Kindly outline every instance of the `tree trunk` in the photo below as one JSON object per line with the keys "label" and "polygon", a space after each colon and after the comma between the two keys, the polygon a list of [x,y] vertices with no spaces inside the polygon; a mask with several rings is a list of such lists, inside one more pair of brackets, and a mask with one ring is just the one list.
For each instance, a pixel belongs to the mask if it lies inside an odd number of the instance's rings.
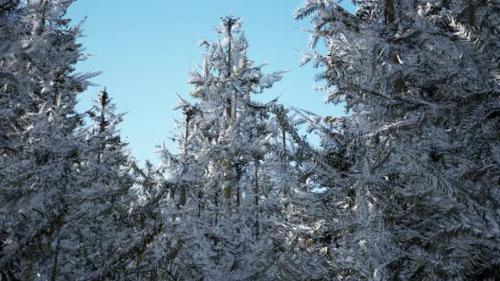
{"label": "tree trunk", "polygon": [[259,237],[259,191],[258,172],[258,161],[256,158],[254,163],[255,172],[254,170],[255,184],[254,188],[255,198],[255,226],[254,224],[255,230],[255,236],[258,241]]}
{"label": "tree trunk", "polygon": [[[286,132],[284,128],[282,128],[282,146],[283,152],[282,167],[282,171],[285,176],[283,180],[284,180],[283,187],[283,196],[285,200],[286,201],[288,197],[288,189],[287,176],[286,178],[288,167],[288,161],[286,143]],[[287,206],[287,202],[285,202],[285,209]]]}
{"label": "tree trunk", "polygon": [[57,280],[58,270],[58,257],[60,249],[60,236],[58,233],[57,238],[57,239],[54,256],[53,265],[51,273],[51,281],[55,281]]}
{"label": "tree trunk", "polygon": [[386,0],[385,3],[384,11],[385,21],[386,24],[390,25],[395,21],[394,0]]}

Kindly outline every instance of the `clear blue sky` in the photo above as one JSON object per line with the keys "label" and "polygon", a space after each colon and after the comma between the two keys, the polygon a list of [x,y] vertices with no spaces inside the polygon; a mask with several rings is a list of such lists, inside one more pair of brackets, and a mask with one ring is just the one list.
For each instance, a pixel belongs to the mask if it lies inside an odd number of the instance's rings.
{"label": "clear blue sky", "polygon": [[201,50],[197,43],[202,39],[214,40],[216,36],[214,29],[218,24],[221,16],[232,15],[240,17],[249,43],[249,57],[257,63],[268,63],[265,71],[289,70],[284,79],[258,98],[262,100],[270,100],[283,93],[280,101],[286,105],[299,107],[324,115],[342,115],[342,108],[324,104],[324,94],[312,90],[315,84],[314,77],[318,71],[309,66],[299,67],[300,54],[308,49],[309,35],[303,30],[309,26],[308,22],[298,22],[293,19],[293,11],[302,4],[302,0],[192,0],[176,1],[154,0],[135,1],[129,0],[80,0],[70,7],[69,16],[75,24],[86,17],[83,27],[85,36],[80,40],[91,57],[78,65],[78,71],[103,71],[101,75],[91,80],[99,87],[92,87],[80,97],[79,110],[87,110],[101,87],[105,86],[117,105],[119,112],[128,112],[120,128],[124,140],[128,142],[133,155],[141,162],[147,159],[157,162],[156,146],[164,142],[168,148],[176,149],[169,139],[174,133],[174,120],[180,114],[172,109],[177,105],[176,93],[186,97],[191,89],[187,81],[189,72],[202,62]]}

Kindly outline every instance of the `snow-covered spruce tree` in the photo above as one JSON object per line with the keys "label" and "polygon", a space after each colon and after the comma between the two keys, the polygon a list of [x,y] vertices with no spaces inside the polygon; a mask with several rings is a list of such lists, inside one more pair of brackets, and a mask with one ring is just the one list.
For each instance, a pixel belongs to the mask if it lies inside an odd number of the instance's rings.
{"label": "snow-covered spruce tree", "polygon": [[[105,259],[101,261],[100,266],[85,276],[84,280],[137,280],[141,279],[154,280],[180,280],[174,270],[168,268],[169,254],[165,251],[175,251],[174,247],[166,249],[157,241],[165,236],[159,205],[160,201],[171,188],[168,184],[159,187],[161,174],[148,160],[144,168],[139,167],[131,161],[133,178],[135,182],[134,193],[138,198],[131,203],[126,214],[122,214],[125,218],[120,218],[117,223],[126,225],[118,228],[121,239],[115,243],[113,250],[107,253]],[[162,260],[158,259],[158,252],[163,253]],[[158,265],[161,261],[162,271],[158,270]]]}
{"label": "snow-covered spruce tree", "polygon": [[[133,162],[126,149],[126,144],[122,142],[116,127],[121,121],[123,114],[116,114],[114,105],[106,90],[103,90],[92,108],[87,112],[92,122],[86,133],[86,143],[81,158],[82,164],[79,169],[80,180],[77,184],[78,188],[73,191],[72,200],[75,204],[68,211],[68,219],[61,231],[64,235],[61,241],[61,263],[66,265],[58,274],[68,279],[76,279],[89,276],[103,268],[107,261],[113,257],[117,250],[125,248],[136,239],[135,235],[134,222],[128,215],[132,205],[135,201],[134,194],[131,190],[135,181],[132,172]],[[120,279],[117,274],[108,277],[115,279]]]}
{"label": "snow-covered spruce tree", "polygon": [[500,165],[499,106],[499,45],[500,7],[497,1],[409,1],[403,0],[355,1],[359,6],[354,16],[340,7],[337,1],[309,0],[296,13],[297,18],[312,17],[313,27],[313,46],[322,39],[326,43],[327,54],[314,54],[306,58],[314,60],[326,70],[319,76],[327,81],[326,88],[330,102],[343,102],[350,112],[350,116],[335,122],[346,139],[333,151],[348,161],[347,179],[340,185],[333,183],[332,187],[347,195],[345,204],[331,206],[332,214],[348,212],[338,220],[346,222],[330,229],[339,239],[330,247],[336,247],[335,272],[339,279],[354,280],[493,280],[499,278],[500,236],[498,205],[500,198],[498,191]]}
{"label": "snow-covered spruce tree", "polygon": [[[289,275],[300,280],[328,280],[338,276],[338,272],[347,270],[343,262],[352,260],[352,253],[342,251],[345,247],[341,247],[340,243],[352,243],[354,239],[341,239],[356,228],[355,214],[349,213],[356,208],[353,201],[354,197],[351,189],[352,179],[348,175],[352,163],[347,144],[350,138],[346,135],[348,122],[340,118],[327,117],[323,118],[315,114],[304,110],[294,109],[286,116],[282,108],[275,107],[271,110],[276,115],[281,128],[285,130],[290,147],[287,154],[293,170],[288,173],[293,179],[287,202],[287,211],[286,238],[289,242],[287,250],[289,257],[282,267],[290,274],[286,275],[281,279],[289,279]],[[302,130],[319,135],[321,140],[320,147],[310,144],[306,137],[299,134]]]}
{"label": "snow-covered spruce tree", "polygon": [[[294,220],[289,224],[297,230],[289,232],[296,241],[296,250],[301,262],[297,264],[295,268],[309,269],[309,276],[319,280],[330,279],[334,276],[342,279],[348,276],[354,280],[363,279],[359,276],[352,277],[353,260],[361,267],[368,261],[361,258],[373,258],[374,254],[356,248],[357,245],[364,245],[365,238],[370,236],[374,240],[379,238],[375,233],[360,229],[360,225],[366,222],[360,219],[365,219],[366,212],[358,212],[360,202],[364,200],[359,198],[357,203],[353,183],[354,177],[350,176],[353,159],[349,145],[350,138],[346,124],[350,121],[343,118],[337,118],[327,117],[323,119],[312,113],[302,112],[302,116],[309,124],[310,133],[318,134],[321,140],[319,149],[315,148],[305,140],[301,140],[292,127],[288,129],[298,147],[292,155],[299,165],[297,173],[298,177],[297,186],[299,190],[293,192],[290,201],[294,207],[290,214]],[[377,240],[378,247],[384,247]]]}
{"label": "snow-covered spruce tree", "polygon": [[191,95],[195,102],[191,103],[181,99],[179,108],[183,110],[183,117],[176,140],[180,144],[177,155],[163,150],[166,182],[177,183],[163,203],[162,207],[169,243],[183,244],[171,260],[175,265],[177,271],[187,279],[227,280],[272,279],[279,270],[275,262],[281,240],[277,231],[276,221],[280,216],[282,186],[270,171],[279,169],[282,164],[271,151],[279,138],[279,128],[270,114],[268,106],[253,102],[251,97],[262,92],[281,79],[282,71],[267,75],[247,57],[248,44],[240,28],[240,20],[226,16],[218,30],[219,40],[213,43],[202,42],[207,49],[203,64],[197,72],[192,73],[190,82],[194,87]]}
{"label": "snow-covered spruce tree", "polygon": [[69,278],[60,274],[64,269],[65,263],[61,263],[63,243],[68,237],[65,228],[70,219],[69,214],[74,205],[79,203],[74,196],[80,189],[82,158],[86,146],[83,135],[81,116],[74,111],[76,95],[86,88],[88,76],[74,74],[74,64],[83,57],[76,41],[80,29],[67,26],[70,22],[64,18],[65,11],[72,1],[1,1],[0,9],[2,53],[0,59],[0,110],[2,114],[0,129],[0,230],[1,234],[0,272],[2,279],[11,280],[63,280]]}

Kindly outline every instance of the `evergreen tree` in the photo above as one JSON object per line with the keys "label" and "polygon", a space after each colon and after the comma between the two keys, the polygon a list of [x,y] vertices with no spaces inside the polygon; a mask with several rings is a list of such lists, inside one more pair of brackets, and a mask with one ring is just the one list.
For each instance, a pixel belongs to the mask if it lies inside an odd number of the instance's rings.
{"label": "evergreen tree", "polygon": [[0,6],[2,49],[0,60],[1,73],[0,102],[1,121],[0,128],[0,206],[0,272],[2,280],[73,280],[81,278],[100,267],[111,254],[126,243],[132,233],[130,224],[124,224],[131,199],[129,190],[134,181],[129,174],[130,162],[114,126],[121,120],[121,116],[115,116],[106,93],[101,96],[100,109],[94,108],[91,112],[99,124],[98,129],[89,133],[83,126],[83,115],[75,112],[76,96],[88,86],[87,80],[94,74],[79,75],[74,73],[74,65],[84,57],[76,40],[80,33],[79,27],[69,27],[69,21],[63,17],[71,1],[4,1]]}
{"label": "evergreen tree", "polygon": [[82,164],[79,174],[82,180],[76,184],[81,188],[72,195],[77,203],[67,214],[70,218],[64,229],[67,235],[61,244],[66,266],[60,274],[68,279],[77,279],[81,277],[100,270],[117,249],[124,248],[135,239],[134,222],[128,215],[135,200],[132,188],[135,182],[133,171],[133,163],[126,149],[126,144],[122,142],[116,127],[122,120],[122,115],[115,114],[115,106],[105,89],[99,96],[92,109],[87,112],[92,122],[87,131],[86,142]]}
{"label": "evergreen tree", "polygon": [[499,104],[499,4],[494,1],[356,1],[359,5],[355,15],[348,13],[336,1],[309,0],[296,13],[297,18],[313,17],[313,45],[324,39],[328,54],[315,53],[306,57],[325,69],[320,76],[325,79],[329,102],[344,102],[351,115],[332,121],[331,136],[341,136],[340,140],[325,135],[324,143],[332,146],[330,155],[337,159],[338,172],[347,166],[346,177],[330,184],[336,193],[333,206],[329,209],[339,222],[328,230],[338,238],[331,245],[337,254],[333,263],[338,278],[349,280],[490,280],[499,278],[499,225],[498,209],[499,153],[498,117]]}
{"label": "evergreen tree", "polygon": [[80,158],[82,138],[78,135],[82,117],[74,111],[77,94],[86,88],[88,75],[75,75],[73,66],[82,56],[76,40],[80,30],[68,26],[69,21],[63,18],[70,1],[38,1],[34,2],[4,1],[1,8],[2,34],[2,43],[9,47],[1,59],[2,75],[2,97],[1,110],[7,118],[2,118],[2,140],[0,155],[0,185],[2,189],[0,198],[1,230],[3,236],[0,263],[0,271],[3,277],[9,279],[33,280],[37,277],[56,280],[59,275],[60,265],[59,260],[61,235],[61,230],[67,221],[67,215],[73,200],[70,194],[79,187],[74,184],[80,179],[76,172],[81,164]]}
{"label": "evergreen tree", "polygon": [[174,241],[178,240],[183,246],[174,259],[177,268],[188,279],[204,277],[211,280],[228,279],[261,279],[270,278],[279,270],[272,261],[276,252],[272,249],[281,242],[276,221],[282,204],[280,196],[282,186],[276,183],[282,179],[273,179],[271,171],[279,168],[281,164],[272,152],[279,134],[278,126],[270,111],[271,104],[260,104],[251,100],[252,95],[261,93],[281,79],[282,71],[266,75],[261,70],[262,66],[255,66],[247,56],[248,43],[239,28],[240,20],[226,16],[218,30],[219,40],[213,43],[203,42],[207,49],[203,65],[199,71],[192,73],[190,83],[195,86],[191,95],[196,102],[192,104],[182,99],[178,109],[182,109],[184,118],[180,125],[181,134],[176,137],[180,147],[177,155],[164,151],[164,167],[168,182],[177,183],[177,189],[172,189],[165,203],[165,219],[173,230],[169,237]]}
{"label": "evergreen tree", "polygon": [[[325,140],[324,136],[333,137],[332,128],[319,117],[313,113],[299,109],[286,110],[282,107],[274,107],[272,110],[276,117],[284,136],[289,136],[285,139],[289,145],[284,151],[285,157],[289,162],[287,176],[288,193],[285,197],[285,203],[284,246],[285,258],[281,263],[282,272],[279,279],[284,280],[295,278],[299,280],[327,280],[335,276],[335,261],[331,257],[336,254],[336,249],[332,249],[331,245],[338,240],[332,228],[337,223],[340,216],[332,213],[332,208],[342,202],[336,201],[339,190],[335,189],[332,185],[341,186],[346,174],[337,168],[337,161],[330,161],[329,154],[340,145],[330,147],[321,142],[321,150],[307,140],[307,135],[301,136],[300,132],[319,134]],[[334,137],[339,141],[340,134]]]}

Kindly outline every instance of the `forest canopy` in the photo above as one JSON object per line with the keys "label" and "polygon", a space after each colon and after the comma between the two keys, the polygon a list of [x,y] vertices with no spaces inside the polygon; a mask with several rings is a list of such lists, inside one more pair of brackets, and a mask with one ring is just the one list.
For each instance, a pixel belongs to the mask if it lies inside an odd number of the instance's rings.
{"label": "forest canopy", "polygon": [[[308,24],[312,41],[301,63],[314,65],[327,102],[344,105],[347,115],[325,115],[286,106],[286,96],[259,103],[254,96],[266,93],[286,75],[286,71],[269,72],[262,62],[255,62],[248,54],[249,46],[241,19],[233,16],[222,17],[216,30],[216,40],[202,42],[203,59],[187,78],[192,89],[187,96],[179,95],[177,128],[172,136],[178,149],[161,148],[161,163],[138,165],[117,127],[127,117],[116,109],[112,93],[103,88],[89,109],[77,111],[77,100],[98,73],[79,74],[75,67],[86,57],[79,39],[83,25],[74,25],[65,14],[74,0],[0,0],[0,280],[376,280],[500,280],[500,1],[446,0],[439,1],[405,0],[355,0],[356,12],[347,12],[338,0],[304,0],[289,15]],[[319,135],[319,142],[313,145],[306,136]],[[319,98],[305,94],[303,99]]]}

